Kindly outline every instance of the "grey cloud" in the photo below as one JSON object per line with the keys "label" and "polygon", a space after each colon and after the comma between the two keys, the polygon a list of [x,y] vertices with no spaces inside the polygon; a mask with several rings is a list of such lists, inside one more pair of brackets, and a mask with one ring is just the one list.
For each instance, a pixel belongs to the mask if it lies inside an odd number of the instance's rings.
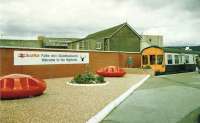
{"label": "grey cloud", "polygon": [[1,0],[0,9],[0,33],[3,32],[8,35],[7,38],[11,37],[16,36],[24,38],[25,37],[35,37],[39,34],[62,37],[83,37],[90,33],[91,33],[122,23],[128,20],[128,22],[138,33],[147,32],[153,33],[157,32],[164,35],[166,44],[169,44],[173,42],[183,41],[186,40],[192,43],[199,41],[197,32],[200,32],[200,17],[199,13],[200,5],[200,0],[109,0],[105,1],[99,0],[83,0],[85,1],[77,0],[17,0]]}
{"label": "grey cloud", "polygon": [[195,11],[200,10],[200,1],[198,0],[182,0],[182,3],[180,0],[180,4],[181,4],[183,9],[186,9],[190,11]]}
{"label": "grey cloud", "polygon": [[32,22],[27,23],[22,21],[22,22],[14,20],[9,20],[1,26],[1,31],[4,32],[5,36],[9,36],[14,37],[18,36],[19,37],[25,37],[26,35],[30,37],[33,37],[38,35],[38,34],[42,35],[55,36],[61,37],[63,36],[72,37],[76,36],[77,37],[82,37],[86,35],[88,31],[89,32],[92,32],[92,30],[96,30],[91,26],[87,25],[88,26],[72,25],[60,25],[46,24],[42,24],[36,25],[38,24],[32,24]]}
{"label": "grey cloud", "polygon": [[199,17],[200,15],[200,0],[134,0],[136,1],[132,1],[132,5],[136,4],[135,3],[135,2],[141,7],[148,10],[149,11],[156,11],[156,10],[160,11],[162,9],[170,9],[174,11],[174,13],[181,13],[182,11],[182,15],[183,14],[187,12],[191,12],[189,13],[194,17]]}
{"label": "grey cloud", "polygon": [[145,8],[149,10],[155,10],[163,8],[172,4],[174,0],[136,0],[136,3],[140,6]]}

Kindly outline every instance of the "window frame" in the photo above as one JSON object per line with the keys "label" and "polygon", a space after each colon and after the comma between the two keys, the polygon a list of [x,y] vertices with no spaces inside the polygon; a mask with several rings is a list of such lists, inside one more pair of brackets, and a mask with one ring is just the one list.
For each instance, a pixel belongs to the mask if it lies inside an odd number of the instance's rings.
{"label": "window frame", "polygon": [[[172,54],[167,54],[167,64],[172,65],[173,64],[173,57]],[[171,62],[169,62],[169,59]],[[169,57],[171,57],[169,58]],[[170,59],[170,58],[172,58]]]}
{"label": "window frame", "polygon": [[180,63],[179,57],[180,56],[176,54],[175,56],[174,54],[174,60],[175,62],[173,63],[178,64]]}
{"label": "window frame", "polygon": [[[142,55],[142,63],[143,65],[148,65],[150,63],[148,62],[148,55]],[[144,62],[144,61],[146,61]],[[144,60],[145,59],[145,60]]]}
{"label": "window frame", "polygon": [[180,62],[178,63],[183,64],[183,55],[179,55],[180,59]]}
{"label": "window frame", "polygon": [[[150,65],[155,65],[156,63],[156,55],[149,55]],[[155,58],[153,60],[150,58]],[[153,61],[153,62],[152,63],[152,61]]]}
{"label": "window frame", "polygon": [[81,49],[85,48],[85,42],[84,41],[80,41],[79,44],[79,49]]}
{"label": "window frame", "polygon": [[[96,42],[96,49],[102,49],[102,42]],[[98,46],[99,46],[99,47],[98,48]]]}
{"label": "window frame", "polygon": [[[164,60],[164,56],[162,55],[157,55],[157,59],[156,62],[158,65],[162,65]],[[159,62],[159,58],[162,58],[161,62]]]}
{"label": "window frame", "polygon": [[185,55],[185,64],[189,64],[190,63],[189,58],[190,60],[189,55]]}

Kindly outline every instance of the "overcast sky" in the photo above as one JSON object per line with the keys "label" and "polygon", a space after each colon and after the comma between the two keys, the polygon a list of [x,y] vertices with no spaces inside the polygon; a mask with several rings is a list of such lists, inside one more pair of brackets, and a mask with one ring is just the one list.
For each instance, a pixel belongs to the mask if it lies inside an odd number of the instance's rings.
{"label": "overcast sky", "polygon": [[193,45],[200,44],[200,0],[0,0],[0,30],[1,38],[35,39],[36,39],[38,35],[43,35],[57,37],[75,37],[82,38],[91,33],[107,28],[123,23],[127,21],[139,34],[147,34],[164,35],[164,45]]}

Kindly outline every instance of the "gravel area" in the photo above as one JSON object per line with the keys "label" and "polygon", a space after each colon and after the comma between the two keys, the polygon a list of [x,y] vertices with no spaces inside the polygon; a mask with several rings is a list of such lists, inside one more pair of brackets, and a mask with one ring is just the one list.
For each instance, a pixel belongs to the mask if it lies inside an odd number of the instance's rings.
{"label": "gravel area", "polygon": [[43,95],[37,97],[29,98],[14,100],[1,100],[0,105],[0,123],[83,123],[93,116],[110,102],[116,98],[124,92],[134,84],[138,82],[143,79],[147,75],[140,75],[128,74],[124,77],[120,78],[105,78],[106,81],[109,81],[109,84],[102,86],[93,86],[89,87],[75,86],[68,85],[65,83],[73,78],[63,78],[47,79],[45,80],[47,84],[47,89]]}

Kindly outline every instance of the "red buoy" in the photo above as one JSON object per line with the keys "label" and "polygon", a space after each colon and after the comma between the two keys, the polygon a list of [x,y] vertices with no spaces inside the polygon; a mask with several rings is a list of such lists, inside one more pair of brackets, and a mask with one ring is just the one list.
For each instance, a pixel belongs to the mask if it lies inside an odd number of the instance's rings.
{"label": "red buoy", "polygon": [[106,77],[120,77],[124,76],[126,72],[121,68],[120,68],[116,66],[107,66],[109,67],[102,68],[96,71],[98,72],[95,72],[99,75]]}
{"label": "red buoy", "polygon": [[33,77],[29,75],[19,74],[10,74],[12,75],[3,76],[5,77],[0,77],[0,98],[3,99],[11,99],[22,98],[36,96],[43,94],[44,90],[46,89],[46,85],[44,81]]}

